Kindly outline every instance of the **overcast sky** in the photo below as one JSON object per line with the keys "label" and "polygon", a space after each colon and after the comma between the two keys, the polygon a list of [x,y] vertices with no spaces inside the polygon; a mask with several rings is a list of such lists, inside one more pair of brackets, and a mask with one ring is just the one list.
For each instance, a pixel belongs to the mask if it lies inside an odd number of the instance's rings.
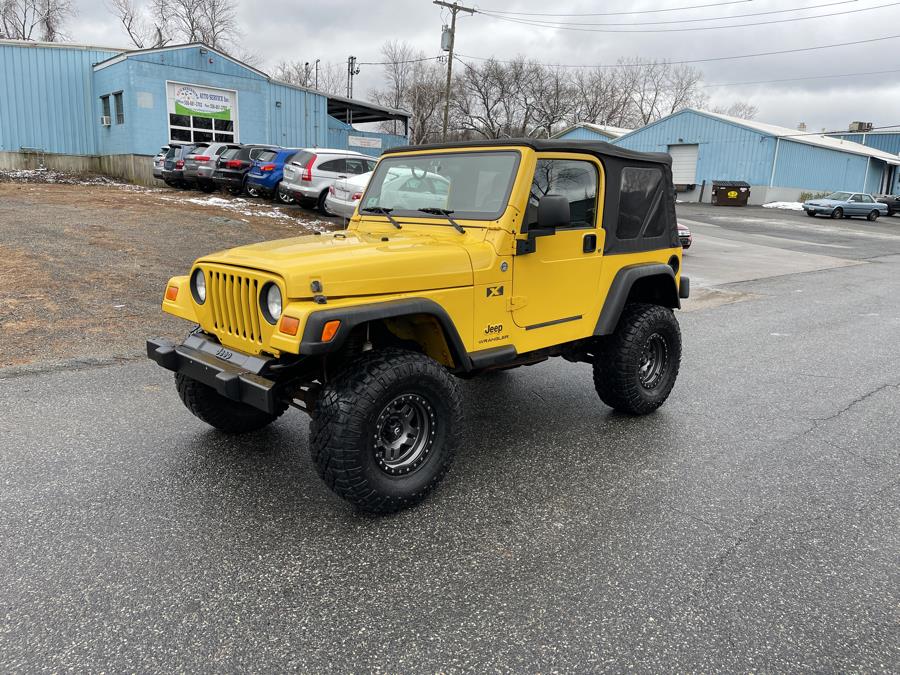
{"label": "overcast sky", "polygon": [[[458,55],[507,59],[521,54],[547,64],[608,64],[629,56],[673,60],[700,59],[811,47],[896,35],[895,39],[815,51],[696,64],[703,71],[706,84],[743,82],[896,70],[888,73],[802,81],[707,88],[714,104],[726,104],[737,99],[749,100],[760,108],[756,120],[792,127],[804,120],[810,130],[845,128],[851,120],[872,121],[878,126],[900,124],[900,1],[872,11],[856,11],[888,4],[888,0],[744,0],[691,9],[685,7],[715,4],[710,0],[555,0],[522,0],[515,2],[490,1],[476,7],[489,11],[567,14],[629,12],[669,9],[676,11],[605,16],[515,16],[522,19],[572,23],[574,28],[639,31],[664,29],[670,32],[594,32],[524,25],[480,14],[459,19],[456,46]],[[261,70],[270,70],[279,59],[344,63],[351,53],[361,61],[380,61],[380,44],[391,39],[406,41],[432,55],[440,54],[440,32],[448,13],[426,0],[238,0],[238,11],[245,50],[259,55]],[[127,39],[103,0],[76,0],[77,15],[67,29],[75,42],[128,47]],[[363,65],[356,81],[355,96],[362,99],[381,82],[381,67]],[[711,30],[684,31],[690,28],[787,20],[782,23]],[[742,15],[805,7],[797,11],[738,18]],[[803,20],[799,18],[853,11],[846,14]],[[633,24],[614,28],[595,24]]]}

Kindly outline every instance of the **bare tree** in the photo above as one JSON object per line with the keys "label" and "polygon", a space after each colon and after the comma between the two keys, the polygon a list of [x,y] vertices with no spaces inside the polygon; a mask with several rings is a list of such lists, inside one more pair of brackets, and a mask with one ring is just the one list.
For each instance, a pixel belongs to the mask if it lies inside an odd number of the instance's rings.
{"label": "bare tree", "polygon": [[727,106],[718,106],[711,109],[712,112],[723,114],[742,119],[750,120],[755,118],[758,113],[758,107],[747,101],[736,101]]}
{"label": "bare tree", "polygon": [[307,87],[324,93],[342,95],[345,91],[345,73],[340,64],[319,62],[318,83],[316,80],[315,61],[282,61],[277,62],[273,77],[278,80],[298,86]]}
{"label": "bare tree", "polygon": [[39,39],[43,41],[54,42],[64,37],[62,30],[66,20],[74,14],[71,0],[0,0],[0,32],[9,39],[32,40]]}
{"label": "bare tree", "polygon": [[134,0],[110,0],[109,9],[118,19],[132,43],[139,49],[161,47],[168,43],[169,38],[164,37],[160,24],[148,21],[144,11],[135,4]]}

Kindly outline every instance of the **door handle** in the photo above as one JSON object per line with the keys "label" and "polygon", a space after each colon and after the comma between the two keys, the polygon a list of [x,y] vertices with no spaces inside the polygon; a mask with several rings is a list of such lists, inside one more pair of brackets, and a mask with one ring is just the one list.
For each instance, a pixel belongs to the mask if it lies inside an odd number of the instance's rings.
{"label": "door handle", "polygon": [[583,238],[583,253],[591,253],[597,250],[597,234],[586,234]]}

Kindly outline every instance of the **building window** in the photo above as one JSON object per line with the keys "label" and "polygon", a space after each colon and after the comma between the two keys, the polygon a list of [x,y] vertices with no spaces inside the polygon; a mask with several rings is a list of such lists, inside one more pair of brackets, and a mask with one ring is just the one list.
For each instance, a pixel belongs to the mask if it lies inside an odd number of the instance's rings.
{"label": "building window", "polygon": [[234,127],[234,122],[230,120],[221,120],[208,117],[173,114],[169,114],[170,140],[180,142],[222,142],[231,143],[235,142]]}
{"label": "building window", "polygon": [[101,115],[105,118],[109,119],[111,116],[110,99],[109,95],[105,95],[100,97],[102,110]]}
{"label": "building window", "polygon": [[125,114],[124,115],[123,92],[118,92],[114,94],[113,93],[116,113],[116,124],[124,124]]}

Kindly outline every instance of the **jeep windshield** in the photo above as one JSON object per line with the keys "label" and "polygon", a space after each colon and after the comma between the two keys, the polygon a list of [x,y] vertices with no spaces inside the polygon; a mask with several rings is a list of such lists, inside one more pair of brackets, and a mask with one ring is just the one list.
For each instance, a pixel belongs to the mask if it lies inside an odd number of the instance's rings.
{"label": "jeep windshield", "polygon": [[[360,212],[376,213],[385,208],[395,217],[433,218],[446,224],[448,218],[437,211],[451,212],[456,220],[495,220],[502,215],[507,205],[520,158],[517,151],[492,151],[488,152],[460,152],[407,156],[389,156],[381,160],[374,172],[360,206]],[[423,213],[422,208],[433,212]]]}

